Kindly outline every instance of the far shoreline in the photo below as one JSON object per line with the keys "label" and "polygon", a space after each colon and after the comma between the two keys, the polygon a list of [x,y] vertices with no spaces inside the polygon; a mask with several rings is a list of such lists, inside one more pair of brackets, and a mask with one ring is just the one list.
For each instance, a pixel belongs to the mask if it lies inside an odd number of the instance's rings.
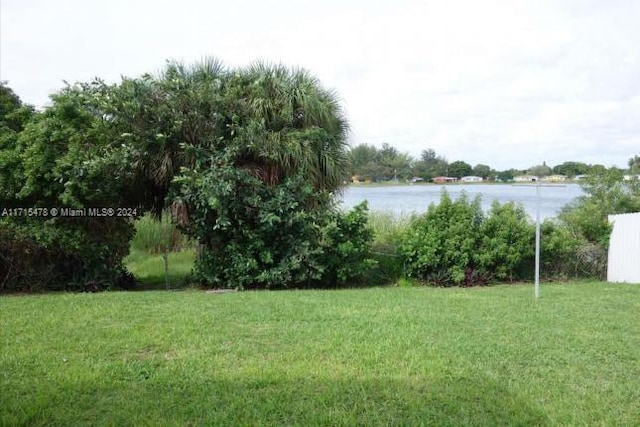
{"label": "far shoreline", "polygon": [[[504,185],[535,185],[537,181],[515,182],[517,181],[498,182],[494,181],[480,182],[447,182],[443,183],[425,182],[416,182],[416,183],[397,181],[386,181],[384,182],[350,182],[346,183],[345,187],[388,187],[421,186],[456,186],[467,185],[481,186]],[[555,185],[559,186],[566,185],[578,185],[580,181],[571,180],[566,181],[540,181],[540,185],[546,185],[544,186]]]}

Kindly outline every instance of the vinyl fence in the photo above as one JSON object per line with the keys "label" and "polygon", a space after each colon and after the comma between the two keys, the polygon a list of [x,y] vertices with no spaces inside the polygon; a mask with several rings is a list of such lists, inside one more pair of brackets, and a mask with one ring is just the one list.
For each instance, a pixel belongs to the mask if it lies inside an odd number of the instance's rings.
{"label": "vinyl fence", "polygon": [[613,224],[613,228],[609,244],[607,277],[607,281],[612,282],[617,282],[640,283],[640,213],[633,213],[631,214],[609,215],[609,222]]}

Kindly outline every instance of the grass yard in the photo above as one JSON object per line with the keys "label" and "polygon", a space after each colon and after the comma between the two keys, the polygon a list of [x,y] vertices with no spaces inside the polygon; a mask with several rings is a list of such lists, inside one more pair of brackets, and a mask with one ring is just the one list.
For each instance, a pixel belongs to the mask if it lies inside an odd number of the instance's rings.
{"label": "grass yard", "polygon": [[536,425],[640,425],[640,286],[597,283],[581,283],[569,285],[543,285],[541,301],[534,302],[532,285],[463,289],[413,288],[381,288],[335,291],[254,292],[213,294],[195,290],[69,294],[0,297],[0,425],[150,425],[346,425],[487,425],[491,426]]}

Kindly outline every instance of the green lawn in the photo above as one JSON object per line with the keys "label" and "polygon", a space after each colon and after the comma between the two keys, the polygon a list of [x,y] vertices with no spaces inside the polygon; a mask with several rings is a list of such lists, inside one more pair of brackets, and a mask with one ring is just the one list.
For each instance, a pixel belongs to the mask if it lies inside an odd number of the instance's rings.
{"label": "green lawn", "polygon": [[535,425],[640,425],[640,286],[597,283],[542,286],[542,300],[534,302],[532,285],[466,289],[384,288],[335,291],[252,292],[213,294],[194,290],[41,295],[0,297],[0,425],[152,425],[348,425],[486,425],[490,426]]}

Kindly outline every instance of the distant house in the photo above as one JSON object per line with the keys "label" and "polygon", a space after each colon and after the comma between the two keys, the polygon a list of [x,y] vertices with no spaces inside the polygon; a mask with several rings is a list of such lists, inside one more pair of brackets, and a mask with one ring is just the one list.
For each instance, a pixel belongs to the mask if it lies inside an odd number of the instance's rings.
{"label": "distant house", "polygon": [[355,175],[351,177],[351,183],[370,183],[371,181],[372,180],[358,175]]}
{"label": "distant house", "polygon": [[637,180],[635,179],[640,179],[640,175],[624,175],[623,179],[626,181]]}
{"label": "distant house", "polygon": [[540,179],[536,176],[532,175],[519,175],[521,176],[517,176],[512,179],[516,182],[535,182],[539,180]]}
{"label": "distant house", "polygon": [[550,175],[542,179],[543,181],[552,182],[563,182],[567,180],[567,176],[563,175],[556,174],[554,175]]}
{"label": "distant house", "polygon": [[414,177],[409,180],[410,183],[423,182],[424,180],[423,178],[419,177]]}
{"label": "distant house", "polygon": [[439,176],[438,177],[434,177],[433,180],[434,183],[446,183],[457,182],[459,178],[455,177],[451,177]]}
{"label": "distant house", "polygon": [[460,179],[461,182],[475,183],[479,182],[483,182],[483,178],[478,176],[465,176]]}

